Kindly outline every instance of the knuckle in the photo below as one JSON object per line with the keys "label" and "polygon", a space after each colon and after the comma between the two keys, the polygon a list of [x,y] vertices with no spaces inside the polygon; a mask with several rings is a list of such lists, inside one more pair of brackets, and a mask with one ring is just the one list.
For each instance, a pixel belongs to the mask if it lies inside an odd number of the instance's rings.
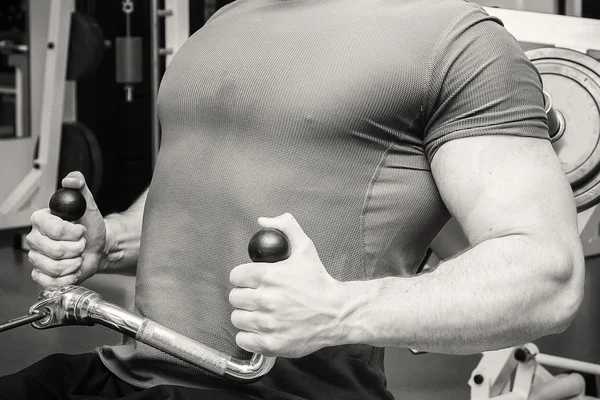
{"label": "knuckle", "polygon": [[42,211],[40,210],[36,210],[38,211],[33,212],[30,217],[30,221],[33,227],[35,227],[38,225],[41,218],[41,215]]}
{"label": "knuckle", "polygon": [[269,333],[274,332],[276,329],[276,323],[273,319],[269,318],[263,318],[261,322],[261,328],[264,332]]}
{"label": "knuckle", "polygon": [[59,261],[55,260],[49,260],[44,269],[46,274],[52,277],[60,277],[62,273],[62,269],[61,264]]}
{"label": "knuckle", "polygon": [[72,285],[77,283],[78,277],[75,275],[73,274],[64,279],[60,286],[65,285]]}
{"label": "knuckle", "polygon": [[271,282],[274,274],[272,269],[270,268],[262,268],[259,275],[260,275],[261,282],[262,281],[267,282]]}
{"label": "knuckle", "polygon": [[83,258],[81,257],[77,257],[71,260],[72,264],[73,262],[73,266],[76,272],[78,270],[82,267],[83,262]]}
{"label": "knuckle", "polygon": [[28,253],[28,259],[31,264],[36,265],[36,255],[35,251],[31,250]]}
{"label": "knuckle", "polygon": [[50,235],[55,238],[60,238],[64,236],[65,232],[65,230],[63,226],[59,224],[55,224],[50,228],[49,233]]}
{"label": "knuckle", "polygon": [[40,286],[44,288],[48,287],[48,286],[45,279],[45,275],[41,273],[37,270],[33,268],[31,275],[32,280],[37,284]]}
{"label": "knuckle", "polygon": [[56,244],[54,246],[49,249],[50,256],[55,259],[60,259],[64,258],[66,254],[66,250],[62,245]]}
{"label": "knuckle", "polygon": [[275,352],[276,351],[275,344],[272,338],[268,337],[262,337],[258,345],[259,348],[261,353],[268,353],[270,354]]}
{"label": "knuckle", "polygon": [[32,230],[25,238],[25,240],[28,246],[31,247],[32,247],[34,240],[33,236],[33,232]]}
{"label": "knuckle", "polygon": [[262,308],[268,311],[275,311],[277,308],[277,301],[275,297],[276,296],[271,295],[267,293],[268,294],[262,294],[257,300]]}

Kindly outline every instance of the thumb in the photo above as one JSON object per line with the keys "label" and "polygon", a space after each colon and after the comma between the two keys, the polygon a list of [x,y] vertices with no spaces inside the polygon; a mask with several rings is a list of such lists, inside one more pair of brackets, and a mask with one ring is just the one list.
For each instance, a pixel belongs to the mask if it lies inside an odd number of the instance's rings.
{"label": "thumb", "polygon": [[62,181],[63,188],[75,189],[80,191],[84,197],[86,202],[86,212],[80,220],[86,226],[86,222],[91,218],[96,219],[99,212],[98,208],[93,195],[89,189],[86,183],[85,177],[81,172],[77,171],[73,171],[68,174]]}

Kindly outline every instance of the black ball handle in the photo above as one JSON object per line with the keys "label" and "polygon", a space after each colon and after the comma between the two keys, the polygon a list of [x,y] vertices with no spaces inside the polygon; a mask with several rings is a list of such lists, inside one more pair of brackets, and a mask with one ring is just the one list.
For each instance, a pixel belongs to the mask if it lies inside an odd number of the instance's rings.
{"label": "black ball handle", "polygon": [[85,214],[87,206],[86,201],[84,197],[79,190],[67,188],[61,188],[52,195],[49,201],[49,207],[51,214],[59,217],[67,221],[72,222],[78,220]]}
{"label": "black ball handle", "polygon": [[284,233],[277,229],[271,228],[263,228],[253,235],[248,244],[248,252],[250,259],[254,262],[262,262],[271,263],[285,260],[291,255],[291,247],[288,239]]}

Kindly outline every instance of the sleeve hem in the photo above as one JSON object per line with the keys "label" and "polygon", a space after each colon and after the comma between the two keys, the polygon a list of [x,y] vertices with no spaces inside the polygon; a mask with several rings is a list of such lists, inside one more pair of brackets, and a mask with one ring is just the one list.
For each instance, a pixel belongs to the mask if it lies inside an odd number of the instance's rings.
{"label": "sleeve hem", "polygon": [[548,140],[549,142],[550,138],[545,126],[541,127],[530,125],[526,127],[520,126],[507,127],[503,126],[501,131],[492,126],[488,127],[476,127],[455,131],[442,136],[442,137],[429,143],[425,149],[426,155],[430,163],[431,163],[434,157],[441,146],[449,141],[464,138],[482,136],[503,136],[526,137]]}

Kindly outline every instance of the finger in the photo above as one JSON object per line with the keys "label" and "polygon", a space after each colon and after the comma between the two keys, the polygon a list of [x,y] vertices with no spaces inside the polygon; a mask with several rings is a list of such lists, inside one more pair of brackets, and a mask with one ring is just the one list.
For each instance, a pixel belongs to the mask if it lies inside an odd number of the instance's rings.
{"label": "finger", "polygon": [[78,279],[80,275],[79,273],[69,275],[57,278],[54,278],[44,274],[37,269],[33,269],[31,276],[34,282],[35,282],[44,289],[51,288],[61,287],[67,285],[71,285],[76,284]]}
{"label": "finger", "polygon": [[87,230],[84,225],[68,222],[58,217],[51,214],[49,209],[46,208],[33,213],[31,217],[32,231],[38,231],[43,235],[55,240],[72,241],[76,241],[82,238]]}
{"label": "finger", "polygon": [[270,315],[259,312],[253,312],[235,309],[231,315],[231,321],[234,326],[242,331],[258,333],[273,333],[278,325],[274,318]]}
{"label": "finger", "polygon": [[577,374],[569,374],[571,375],[558,377],[548,382],[533,387],[529,399],[532,400],[560,400],[575,397],[584,393],[585,391],[585,381],[581,375]]}
{"label": "finger", "polygon": [[[97,206],[93,195],[89,189],[86,183],[85,177],[81,172],[77,171],[73,171],[66,176],[62,181],[63,187],[80,190],[86,201],[87,206],[86,211],[86,215],[88,211],[99,211]],[[87,216],[83,215],[82,220]],[[81,222],[85,223],[84,221]]]}
{"label": "finger", "polygon": [[252,322],[251,312],[243,310],[236,310],[238,309],[232,311],[230,319],[233,326],[240,330],[244,331],[257,333],[259,332]]}
{"label": "finger", "polygon": [[258,219],[258,223],[264,228],[272,228],[277,229],[284,233],[287,237],[289,239],[292,250],[305,246],[312,243],[311,239],[306,234],[295,218],[290,213],[286,213],[274,218],[270,218],[262,217]]}
{"label": "finger", "polygon": [[57,260],[52,259],[36,251],[32,250],[28,253],[29,260],[37,270],[45,275],[56,278],[67,276],[77,272],[82,267],[83,257],[78,257],[69,259]]}
{"label": "finger", "polygon": [[230,291],[229,297],[229,301],[232,306],[238,309],[250,311],[256,311],[258,308],[256,301],[256,289],[240,288],[235,288]]}
{"label": "finger", "polygon": [[261,339],[261,336],[257,333],[241,331],[236,336],[236,344],[241,348],[249,352],[254,353],[262,354],[268,356],[266,347]]}
{"label": "finger", "polygon": [[62,241],[55,240],[43,235],[38,231],[32,231],[26,238],[28,244],[31,249],[39,252],[55,260],[75,258],[81,256],[85,249],[86,243],[86,239],[82,237],[82,238],[76,241]]}
{"label": "finger", "polygon": [[263,282],[268,266],[256,264],[243,264],[234,268],[230,273],[230,283],[235,286],[241,288],[249,288],[256,289],[260,287]]}

